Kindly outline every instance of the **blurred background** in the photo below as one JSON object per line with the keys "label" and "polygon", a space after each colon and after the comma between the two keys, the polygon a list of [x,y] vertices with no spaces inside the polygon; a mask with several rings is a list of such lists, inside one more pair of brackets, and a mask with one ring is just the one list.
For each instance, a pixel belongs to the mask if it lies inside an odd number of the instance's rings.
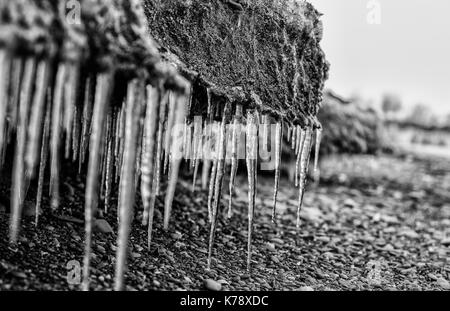
{"label": "blurred background", "polygon": [[423,0],[347,0],[343,1],[327,0],[311,0],[310,2],[323,14],[324,32],[322,46],[331,65],[330,76],[326,86],[327,90],[321,113],[321,118],[325,124],[323,153],[375,153],[381,150],[450,157],[450,63],[447,58],[450,53],[450,43],[449,39],[450,21],[446,16],[450,10],[450,2],[446,0],[427,1]]}

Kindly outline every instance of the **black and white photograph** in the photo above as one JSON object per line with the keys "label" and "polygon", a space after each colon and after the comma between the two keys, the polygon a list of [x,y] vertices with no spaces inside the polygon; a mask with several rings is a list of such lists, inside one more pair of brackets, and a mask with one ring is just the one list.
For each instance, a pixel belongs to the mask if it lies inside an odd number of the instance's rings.
{"label": "black and white photograph", "polygon": [[103,291],[176,292],[166,300],[180,310],[232,310],[236,307],[275,307],[284,292],[300,300],[304,292],[450,292],[450,39],[450,0],[0,0],[0,292],[48,291],[91,292]]}

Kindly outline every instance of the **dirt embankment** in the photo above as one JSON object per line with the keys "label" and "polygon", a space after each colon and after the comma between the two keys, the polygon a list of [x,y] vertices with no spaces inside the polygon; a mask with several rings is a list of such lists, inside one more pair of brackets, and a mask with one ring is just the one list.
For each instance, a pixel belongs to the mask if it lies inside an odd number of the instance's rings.
{"label": "dirt embankment", "polygon": [[195,113],[202,113],[206,111],[205,88],[210,88],[214,94],[226,95],[226,98],[255,105],[262,111],[290,122],[303,124],[309,120],[314,121],[322,94],[323,84],[327,76],[328,68],[324,53],[320,47],[320,42],[322,35],[322,26],[319,13],[307,2],[292,4],[288,1],[275,2],[266,0],[233,1],[203,0],[180,1],[176,0],[145,1],[145,9],[151,34],[159,43],[164,54],[170,58],[175,55],[182,64],[183,70],[194,83],[194,99],[193,108]]}

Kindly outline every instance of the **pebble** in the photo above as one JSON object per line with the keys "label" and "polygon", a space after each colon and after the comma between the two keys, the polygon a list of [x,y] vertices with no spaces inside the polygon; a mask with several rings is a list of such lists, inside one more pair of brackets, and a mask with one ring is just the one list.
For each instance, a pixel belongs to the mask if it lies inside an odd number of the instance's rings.
{"label": "pebble", "polygon": [[182,234],[181,233],[177,231],[177,232],[171,234],[172,239],[178,240],[182,238]]}
{"label": "pebble", "polygon": [[218,282],[211,279],[205,279],[204,281],[204,285],[206,289],[213,291],[220,291],[222,287],[222,285]]}
{"label": "pebble", "polygon": [[303,286],[299,288],[299,291],[310,291],[308,292],[314,291],[314,288],[310,286]]}
{"label": "pebble", "polygon": [[443,278],[440,278],[436,280],[436,282],[442,289],[446,290],[450,290],[450,284],[448,280],[447,282],[447,280]]}
{"label": "pebble", "polygon": [[154,286],[159,287],[161,286],[161,283],[158,281],[157,280],[153,280],[153,282],[152,282]]}
{"label": "pebble", "polygon": [[94,230],[105,234],[109,234],[113,233],[113,230],[109,223],[104,219],[96,219],[94,223]]}
{"label": "pebble", "polygon": [[106,253],[106,249],[102,246],[101,245],[97,245],[96,247],[98,252],[102,254],[105,254]]}
{"label": "pebble", "polygon": [[277,251],[276,250],[275,245],[274,243],[268,243],[270,242],[266,243],[266,245],[265,245],[267,250],[273,252]]}

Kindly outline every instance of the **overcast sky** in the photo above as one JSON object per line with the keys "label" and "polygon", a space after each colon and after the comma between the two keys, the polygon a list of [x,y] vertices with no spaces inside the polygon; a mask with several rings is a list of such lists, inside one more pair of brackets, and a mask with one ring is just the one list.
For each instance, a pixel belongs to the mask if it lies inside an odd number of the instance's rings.
{"label": "overcast sky", "polygon": [[369,24],[367,18],[369,13],[374,12],[368,8],[369,0],[309,0],[323,14],[324,30],[323,48],[331,65],[330,78],[326,86],[344,96],[359,94],[379,104],[382,94],[386,92],[396,93],[402,97],[405,107],[409,108],[418,103],[429,105],[437,113],[450,113],[450,0],[375,0],[381,7],[381,24]]}

